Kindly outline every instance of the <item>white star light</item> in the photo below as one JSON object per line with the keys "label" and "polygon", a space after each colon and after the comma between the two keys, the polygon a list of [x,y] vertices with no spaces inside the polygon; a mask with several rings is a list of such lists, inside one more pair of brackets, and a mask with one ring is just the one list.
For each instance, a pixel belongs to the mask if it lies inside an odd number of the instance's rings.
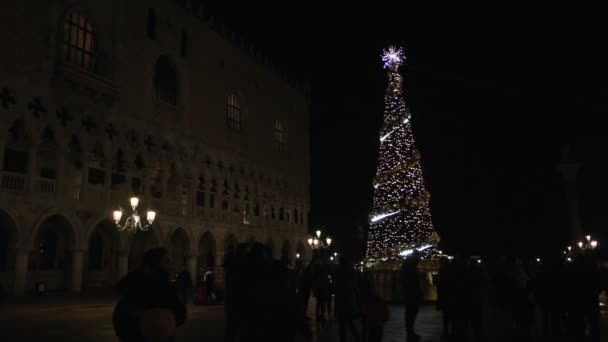
{"label": "white star light", "polygon": [[403,250],[400,254],[400,256],[407,256],[411,254],[416,250],[418,251],[422,251],[427,249],[433,246],[431,245],[425,245],[421,247],[416,249],[409,249]]}
{"label": "white star light", "polygon": [[394,129],[388,133],[380,138],[381,143],[382,142],[392,134],[396,129]]}
{"label": "white star light", "polygon": [[371,218],[371,221],[372,223],[375,222],[382,220],[382,219],[396,214],[400,212],[402,210],[398,210],[398,211],[388,213],[377,215]]}
{"label": "white star light", "polygon": [[389,46],[388,49],[383,50],[382,59],[385,68],[396,68],[402,64],[406,57],[403,54],[403,48],[394,46]]}

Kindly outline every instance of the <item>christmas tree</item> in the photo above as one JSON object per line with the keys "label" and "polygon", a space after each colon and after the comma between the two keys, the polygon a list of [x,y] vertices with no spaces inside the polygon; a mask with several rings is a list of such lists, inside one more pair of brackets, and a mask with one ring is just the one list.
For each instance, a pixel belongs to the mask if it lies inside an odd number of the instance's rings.
{"label": "christmas tree", "polygon": [[383,51],[382,59],[387,70],[389,83],[385,96],[384,122],[380,137],[379,159],[374,184],[373,209],[370,215],[370,226],[367,244],[367,260],[371,262],[383,260],[394,260],[402,258],[416,250],[421,251],[424,256],[434,256],[438,237],[433,228],[429,204],[430,195],[424,185],[420,161],[420,154],[415,145],[411,122],[411,117],[404,100],[402,87],[403,79],[398,69],[405,59],[401,48],[392,46]]}

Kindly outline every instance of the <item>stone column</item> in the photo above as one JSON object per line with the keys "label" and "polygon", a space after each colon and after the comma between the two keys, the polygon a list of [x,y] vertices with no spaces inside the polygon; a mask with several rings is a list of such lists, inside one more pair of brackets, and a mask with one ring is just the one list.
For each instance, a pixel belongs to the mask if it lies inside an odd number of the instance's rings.
{"label": "stone column", "polygon": [[13,293],[17,295],[24,294],[25,292],[27,278],[28,266],[29,255],[29,251],[21,250],[17,250],[15,258],[14,281]]}
{"label": "stone column", "polygon": [[112,160],[108,158],[104,160],[105,171],[104,169],[104,186],[107,196],[108,201],[111,200],[111,193],[112,173]]}
{"label": "stone column", "polygon": [[72,250],[72,270],[71,277],[72,275],[71,287],[71,291],[78,293],[82,291],[83,274],[84,266],[84,250]]}
{"label": "stone column", "polygon": [[85,152],[84,154],[83,152],[82,161],[81,177],[80,192],[79,198],[82,202],[82,200],[86,200],[87,196],[89,173],[88,159]]}
{"label": "stone column", "polygon": [[128,271],[128,255],[129,255],[128,251],[119,251],[118,258],[118,262],[117,273],[116,275],[118,280],[124,276],[127,275]]}
{"label": "stone column", "polygon": [[0,171],[3,170],[4,164],[5,143],[4,138],[3,137],[1,140],[0,138]]}
{"label": "stone column", "polygon": [[178,215],[182,216],[186,216],[183,213],[185,209],[187,211],[187,203],[185,208],[182,200],[183,182],[183,178],[180,177],[176,186],[177,199],[178,209]]}
{"label": "stone column", "polygon": [[188,258],[188,262],[187,266],[190,273],[193,284],[193,286],[196,286],[197,281],[198,277],[198,269],[197,265],[198,257],[197,255],[190,255]]}
{"label": "stone column", "polygon": [[35,192],[36,185],[39,175],[37,164],[37,154],[38,150],[36,144],[29,145],[28,153],[27,176],[27,192],[31,193]]}
{"label": "stone column", "polygon": [[68,147],[60,142],[57,152],[56,161],[56,194],[57,198],[62,198],[65,192],[65,154]]}
{"label": "stone column", "polygon": [[168,207],[168,187],[169,171],[166,167],[165,169],[161,170],[161,196],[162,194],[161,201],[162,205],[163,209],[164,209]]}
{"label": "stone column", "polygon": [[225,285],[225,281],[224,266],[223,264],[224,260],[224,250],[221,248],[217,248],[216,254],[215,257],[215,264],[214,271],[216,287],[219,289],[223,289]]}

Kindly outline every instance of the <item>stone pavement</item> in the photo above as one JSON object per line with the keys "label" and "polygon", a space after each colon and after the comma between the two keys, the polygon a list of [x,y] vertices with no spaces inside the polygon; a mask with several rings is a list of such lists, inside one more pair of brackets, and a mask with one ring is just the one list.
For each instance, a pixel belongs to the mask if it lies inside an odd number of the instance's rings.
{"label": "stone pavement", "polygon": [[[62,295],[46,294],[42,296],[28,296],[9,300],[0,307],[0,340],[4,342],[46,341],[93,342],[117,341],[112,326],[112,312],[116,299],[114,295],[108,293],[79,295],[61,294]],[[222,341],[224,325],[223,306],[188,306],[188,320],[178,331],[176,342],[189,341]],[[425,341],[439,341],[437,334],[438,314],[430,307],[422,310],[418,324],[418,328]],[[386,326],[386,341],[404,341],[403,320],[403,307],[391,307],[391,321]],[[337,323],[331,318],[324,326],[312,326],[316,336],[314,340],[319,342],[338,341]],[[312,317],[314,298],[308,315]],[[305,341],[300,336],[298,342]]]}
{"label": "stone pavement", "polygon": [[[0,306],[0,341],[6,342],[19,341],[56,341],[77,342],[116,341],[111,320],[113,307],[116,300],[112,294],[84,295],[48,295],[41,296],[30,296],[8,301]],[[178,331],[176,342],[189,341],[222,342],[224,326],[223,306],[190,306],[188,308],[188,320]],[[439,342],[441,316],[432,305],[427,305],[422,308],[416,324],[417,331],[422,337],[422,342]],[[405,342],[404,321],[404,311],[402,306],[391,306],[389,322],[385,326],[385,342]],[[338,341],[337,322],[330,318],[325,324],[317,326],[313,321],[314,341],[321,342]],[[608,341],[608,313],[602,312],[602,341]],[[313,317],[314,297],[310,302],[309,317]],[[304,342],[303,338],[299,337],[297,342]],[[490,336],[489,341],[497,341]],[[361,329],[358,321],[356,326]],[[492,336],[492,331],[487,332]]]}

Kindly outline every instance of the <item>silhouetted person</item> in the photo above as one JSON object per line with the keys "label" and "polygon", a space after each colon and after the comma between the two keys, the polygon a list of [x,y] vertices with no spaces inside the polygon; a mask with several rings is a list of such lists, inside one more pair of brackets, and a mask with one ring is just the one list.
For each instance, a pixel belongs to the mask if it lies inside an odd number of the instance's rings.
{"label": "silhouetted person", "polygon": [[418,252],[416,251],[406,258],[403,264],[402,271],[403,290],[405,309],[405,324],[407,339],[408,342],[418,341],[421,337],[415,333],[414,326],[419,310],[424,298],[420,283],[420,278],[418,270],[418,265],[420,257]]}
{"label": "silhouetted person", "polygon": [[312,291],[313,283],[313,276],[312,265],[310,264],[303,269],[299,279],[298,290],[298,296],[300,300],[301,306],[301,310],[303,310],[303,316],[305,316],[308,308],[309,300]]}
{"label": "silhouetted person", "polygon": [[[245,256],[248,246],[247,244],[241,243],[236,248],[232,248],[227,251],[224,257],[224,282],[225,286],[224,297],[225,327],[225,331],[224,342],[235,342],[238,334],[240,316],[238,311],[239,302],[238,298],[240,294],[238,292],[239,288],[238,284],[242,277],[242,270]],[[202,285],[204,289],[205,284],[203,276]]]}
{"label": "silhouetted person", "polygon": [[192,289],[192,279],[188,270],[184,266],[184,268],[177,276],[174,284],[178,297],[185,305],[188,297],[188,292],[191,287]]}
{"label": "silhouetted person", "polygon": [[436,305],[438,310],[442,311],[442,337],[446,338],[452,335],[453,325],[453,300],[454,302],[452,283],[452,266],[449,259],[443,257],[440,261],[439,271],[435,279],[435,283],[437,290],[437,298]]}
{"label": "silhouetted person", "polygon": [[533,318],[532,307],[530,306],[528,284],[529,278],[519,258],[509,258],[507,265],[507,278],[510,303],[515,325],[517,338],[524,341],[529,339],[530,335],[530,324]]}
{"label": "silhouetted person", "polygon": [[269,255],[267,255],[266,248],[262,243],[252,243],[249,252],[242,262],[242,266],[239,270],[237,289],[236,306],[239,317],[239,323],[238,334],[240,342],[246,342],[250,341],[254,342],[268,340],[269,329],[275,328],[271,320],[274,314],[272,310],[267,310],[272,294],[269,282],[271,264]]}
{"label": "silhouetted person", "polygon": [[268,310],[270,314],[270,320],[265,341],[282,342],[289,342],[294,340],[298,322],[298,300],[295,286],[295,282],[292,282],[292,271],[283,261],[271,261],[268,277],[268,306],[263,310]]}
{"label": "silhouetted person", "polygon": [[541,266],[536,282],[535,290],[535,294],[541,315],[541,325],[542,333],[546,340],[557,340],[563,333],[562,324],[562,320],[565,310],[564,300],[565,296],[564,279],[564,264],[557,258],[550,257],[545,259]]}
{"label": "silhouetted person", "polygon": [[171,341],[175,335],[176,327],[184,323],[186,316],[186,308],[177,296],[169,281],[171,262],[166,250],[162,248],[154,248],[145,253],[140,268],[121,279],[117,285],[117,289],[121,297],[113,311],[113,323],[116,334],[121,341]]}
{"label": "silhouetted person", "polygon": [[299,328],[305,338],[310,338],[312,333],[309,326],[308,321],[307,312],[309,304],[309,299],[312,291],[313,283],[313,279],[312,264],[308,264],[302,271],[299,278],[298,287],[299,317]]}
{"label": "silhouetted person", "polygon": [[357,283],[352,265],[346,259],[342,257],[339,264],[335,277],[335,315],[338,321],[339,329],[340,342],[346,341],[346,330],[349,330],[355,341],[362,341],[354,323],[355,314],[359,311],[359,300],[358,296]]}
{"label": "silhouetted person", "polygon": [[317,323],[325,321],[325,315],[327,311],[328,302],[330,299],[330,281],[328,269],[326,265],[320,264],[315,268],[314,294],[316,298],[316,319]]}
{"label": "silhouetted person", "polygon": [[472,259],[469,263],[466,276],[465,274],[466,284],[466,290],[468,305],[467,319],[469,321],[476,341],[481,342],[485,340],[484,323],[484,313],[488,284],[488,278],[483,265],[479,260]]}
{"label": "silhouetted person", "polygon": [[585,341],[585,328],[588,327],[591,342],[600,342],[599,321],[599,302],[598,298],[601,290],[600,283],[600,274],[595,261],[589,252],[586,256],[578,255],[572,263],[568,277],[569,291],[571,295],[570,307],[568,313],[570,330],[570,336],[572,341]]}
{"label": "silhouetted person", "polygon": [[389,320],[389,311],[388,306],[384,300],[378,295],[374,291],[369,281],[364,281],[362,285],[361,292],[362,301],[361,308],[364,329],[363,336],[364,341],[369,342],[381,342],[383,338],[383,332],[384,324]]}

